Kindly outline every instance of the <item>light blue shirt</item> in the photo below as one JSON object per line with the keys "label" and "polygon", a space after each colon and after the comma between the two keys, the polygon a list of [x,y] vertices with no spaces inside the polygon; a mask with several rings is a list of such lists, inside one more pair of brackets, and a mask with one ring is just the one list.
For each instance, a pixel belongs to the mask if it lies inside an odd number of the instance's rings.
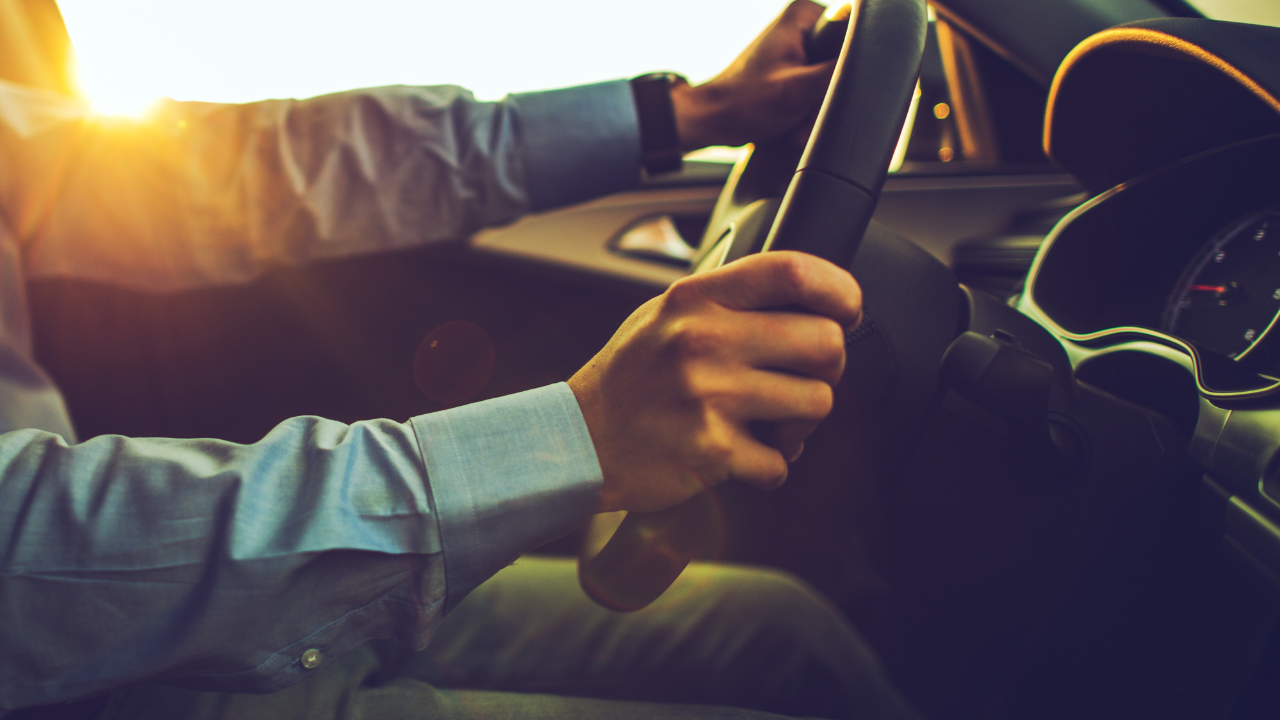
{"label": "light blue shirt", "polygon": [[380,88],[305,100],[232,105],[168,102],[142,122],[96,117],[77,101],[0,81],[0,715],[3,710],[75,699],[145,679],[226,691],[273,691],[305,679],[304,652],[318,650],[319,667],[371,638],[392,638],[424,648],[447,609],[521,552],[567,533],[598,505],[601,477],[594,449],[573,393],[565,383],[411,419],[407,424],[378,419],[349,425],[308,416],[287,420],[256,444],[102,436],[78,442],[56,386],[32,358],[25,278],[75,276],[160,292],[251,279],[271,266],[453,239],[528,212],[630,187],[639,177],[639,143],[629,86],[620,82],[512,96],[500,103],[480,103],[459,88]]}

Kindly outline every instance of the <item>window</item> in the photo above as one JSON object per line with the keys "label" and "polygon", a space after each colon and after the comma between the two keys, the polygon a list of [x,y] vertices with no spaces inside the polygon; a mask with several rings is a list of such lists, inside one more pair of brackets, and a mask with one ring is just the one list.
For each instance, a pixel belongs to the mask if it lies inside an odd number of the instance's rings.
{"label": "window", "polygon": [[1269,25],[1280,26],[1280,4],[1273,0],[1184,0],[1204,15],[1214,19]]}
{"label": "window", "polygon": [[81,87],[105,111],[139,110],[162,95],[184,100],[239,102],[275,97],[303,97],[353,88],[391,84],[458,84],[470,88],[481,98],[497,98],[508,92],[569,85],[668,69],[684,73],[696,81],[710,78],[731,61],[785,5],[785,0],[647,0],[643,3],[614,0],[489,0],[485,2],[374,0],[339,2],[332,0],[224,0],[215,3],[186,0],[61,0],[60,5],[78,56]]}

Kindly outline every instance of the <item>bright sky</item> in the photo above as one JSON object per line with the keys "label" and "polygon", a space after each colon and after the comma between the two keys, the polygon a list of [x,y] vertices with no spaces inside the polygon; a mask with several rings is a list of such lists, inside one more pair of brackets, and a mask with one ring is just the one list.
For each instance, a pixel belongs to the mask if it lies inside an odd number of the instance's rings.
{"label": "bright sky", "polygon": [[188,100],[239,102],[275,97],[305,97],[344,89],[391,84],[460,84],[488,100],[512,91],[539,89],[634,75],[653,70],[676,70],[696,81],[716,75],[781,10],[786,0],[644,0],[626,3],[615,0],[417,0],[369,0],[338,2],[331,0],[59,0],[78,57],[81,86],[98,108],[107,112],[138,112],[159,96]]}
{"label": "bright sky", "polygon": [[1280,26],[1280,0],[1189,0],[1202,14],[1217,19]]}

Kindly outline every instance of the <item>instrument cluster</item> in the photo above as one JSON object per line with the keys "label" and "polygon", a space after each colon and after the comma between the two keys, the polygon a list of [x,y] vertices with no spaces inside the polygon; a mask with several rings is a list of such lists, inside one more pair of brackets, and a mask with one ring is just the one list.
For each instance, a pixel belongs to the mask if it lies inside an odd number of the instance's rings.
{"label": "instrument cluster", "polygon": [[1095,197],[1064,218],[1046,240],[1032,268],[1019,307],[1064,340],[1081,348],[1104,348],[1141,339],[1166,346],[1186,355],[1195,367],[1202,392],[1210,396],[1269,393],[1280,390],[1280,182],[1280,134],[1221,147],[1155,170]]}

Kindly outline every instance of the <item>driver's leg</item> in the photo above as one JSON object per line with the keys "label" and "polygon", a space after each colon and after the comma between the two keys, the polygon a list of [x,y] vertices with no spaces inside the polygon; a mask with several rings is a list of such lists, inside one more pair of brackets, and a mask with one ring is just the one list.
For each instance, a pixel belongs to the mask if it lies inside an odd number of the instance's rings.
{"label": "driver's leg", "polygon": [[578,586],[573,561],[527,556],[477,589],[448,616],[428,651],[407,657],[397,672],[445,687],[543,693],[671,703],[730,705],[793,715],[870,718],[911,717],[910,713],[883,676],[869,648],[838,611],[797,580],[774,570],[695,562],[657,602],[640,612],[624,614],[607,611],[588,599]]}
{"label": "driver's leg", "polygon": [[112,705],[99,720],[178,720],[433,720],[658,720],[787,720],[785,716],[738,708],[622,701],[540,694],[438,688],[414,678],[399,678],[377,685],[364,682],[378,671],[377,654],[364,648],[349,654],[305,682],[273,695],[202,693],[161,686],[150,686],[114,695]]}
{"label": "driver's leg", "polygon": [[633,615],[613,613],[596,606],[579,590],[572,561],[527,557],[479,587],[449,615],[428,651],[413,654],[390,643],[372,643],[338,660],[307,681],[282,692],[264,696],[205,693],[150,685],[116,694],[106,718],[204,718],[436,718],[766,718],[765,711],[796,715],[877,719],[915,717],[881,675],[875,660],[843,618],[804,586],[777,572],[695,563],[655,605]]}

